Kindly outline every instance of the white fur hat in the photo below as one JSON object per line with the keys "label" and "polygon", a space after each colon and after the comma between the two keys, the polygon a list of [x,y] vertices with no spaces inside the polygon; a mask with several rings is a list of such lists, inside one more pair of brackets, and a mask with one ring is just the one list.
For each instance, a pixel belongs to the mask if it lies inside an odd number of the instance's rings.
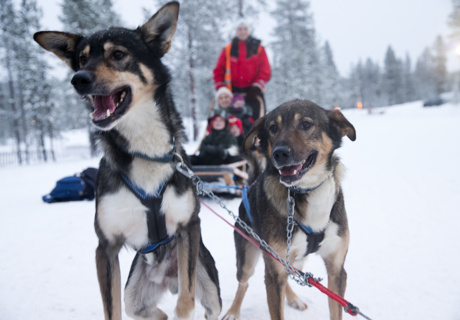
{"label": "white fur hat", "polygon": [[233,94],[227,87],[223,86],[221,87],[216,91],[215,95],[215,99],[218,100],[218,97],[222,94],[226,94],[230,96],[230,98],[233,98]]}
{"label": "white fur hat", "polygon": [[241,26],[244,26],[248,28],[249,33],[251,33],[251,27],[249,23],[246,19],[242,18],[241,18],[236,22],[235,29],[237,29]]}

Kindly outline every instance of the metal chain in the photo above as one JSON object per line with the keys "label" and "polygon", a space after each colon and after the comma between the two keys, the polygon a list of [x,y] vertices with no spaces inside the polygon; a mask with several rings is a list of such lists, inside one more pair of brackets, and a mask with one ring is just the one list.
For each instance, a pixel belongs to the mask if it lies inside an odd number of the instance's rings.
{"label": "metal chain", "polygon": [[270,254],[284,265],[290,278],[297,282],[299,285],[312,287],[308,280],[311,277],[316,283],[322,279],[314,278],[313,274],[297,270],[289,264],[289,249],[292,239],[292,232],[294,225],[293,218],[295,202],[293,198],[289,196],[287,201],[289,210],[291,210],[293,214],[289,214],[292,220],[290,230],[288,221],[288,245],[286,261],[264,240],[259,237],[255,231],[229,209],[226,206],[219,197],[215,195],[212,191],[208,190],[204,187],[203,181],[197,176],[194,173],[183,161],[177,163],[176,168],[178,172],[189,178],[196,187],[197,196],[206,196],[213,200],[231,216],[241,227],[247,234],[251,236],[260,244],[261,248]]}
{"label": "metal chain", "polygon": [[294,199],[290,194],[290,190],[288,187],[288,196],[286,201],[286,205],[288,214],[286,232],[287,230],[287,239],[286,260],[286,271],[289,275],[290,273],[290,265],[289,260],[290,248],[292,241],[292,236],[294,225],[295,200]]}

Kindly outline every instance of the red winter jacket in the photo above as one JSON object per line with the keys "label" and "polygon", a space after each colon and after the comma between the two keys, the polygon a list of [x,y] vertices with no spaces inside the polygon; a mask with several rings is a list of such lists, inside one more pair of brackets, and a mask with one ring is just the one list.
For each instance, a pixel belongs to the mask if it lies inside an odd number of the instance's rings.
{"label": "red winter jacket", "polygon": [[[244,88],[252,86],[257,86],[263,91],[265,90],[265,86],[271,76],[271,68],[265,50],[260,44],[260,40],[250,37],[245,41],[240,41],[236,38],[234,38],[231,44],[230,56],[231,68],[231,78],[232,86],[235,87]],[[224,81],[226,65],[226,58],[225,47],[219,57],[214,72],[214,81],[216,89],[217,89],[225,85]]]}

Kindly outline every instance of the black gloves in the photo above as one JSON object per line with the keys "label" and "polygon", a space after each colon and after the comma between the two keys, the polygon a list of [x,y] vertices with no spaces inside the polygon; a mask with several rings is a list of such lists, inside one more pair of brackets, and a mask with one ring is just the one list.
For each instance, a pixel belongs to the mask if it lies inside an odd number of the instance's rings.
{"label": "black gloves", "polygon": [[258,96],[261,96],[262,94],[262,92],[260,88],[256,86],[250,86],[246,94],[246,98],[250,99],[254,99]]}

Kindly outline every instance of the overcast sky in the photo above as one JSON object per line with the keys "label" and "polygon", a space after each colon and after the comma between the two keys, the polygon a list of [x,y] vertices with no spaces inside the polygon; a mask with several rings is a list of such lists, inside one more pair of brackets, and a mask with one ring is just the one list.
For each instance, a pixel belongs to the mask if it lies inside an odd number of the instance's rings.
{"label": "overcast sky", "polygon": [[[385,53],[388,45],[392,46],[398,56],[403,58],[407,52],[411,56],[413,64],[425,47],[433,43],[437,35],[444,35],[446,40],[449,33],[447,22],[448,15],[451,11],[451,0],[311,0],[311,10],[314,15],[316,31],[322,41],[328,40],[332,48],[335,61],[342,75],[347,75],[350,69],[351,64],[356,64],[358,60],[370,57],[374,60],[383,63]],[[141,0],[114,0],[115,9],[121,16],[127,27],[135,27],[143,23],[142,7],[151,7],[153,1]],[[60,13],[59,0],[38,0],[44,11],[43,27],[60,31],[62,27],[57,17]],[[276,22],[267,14],[262,14],[259,24],[255,26],[255,34],[261,38],[265,44],[269,43],[271,36],[271,29]],[[460,59],[451,54],[449,64],[451,70],[460,70]]]}

